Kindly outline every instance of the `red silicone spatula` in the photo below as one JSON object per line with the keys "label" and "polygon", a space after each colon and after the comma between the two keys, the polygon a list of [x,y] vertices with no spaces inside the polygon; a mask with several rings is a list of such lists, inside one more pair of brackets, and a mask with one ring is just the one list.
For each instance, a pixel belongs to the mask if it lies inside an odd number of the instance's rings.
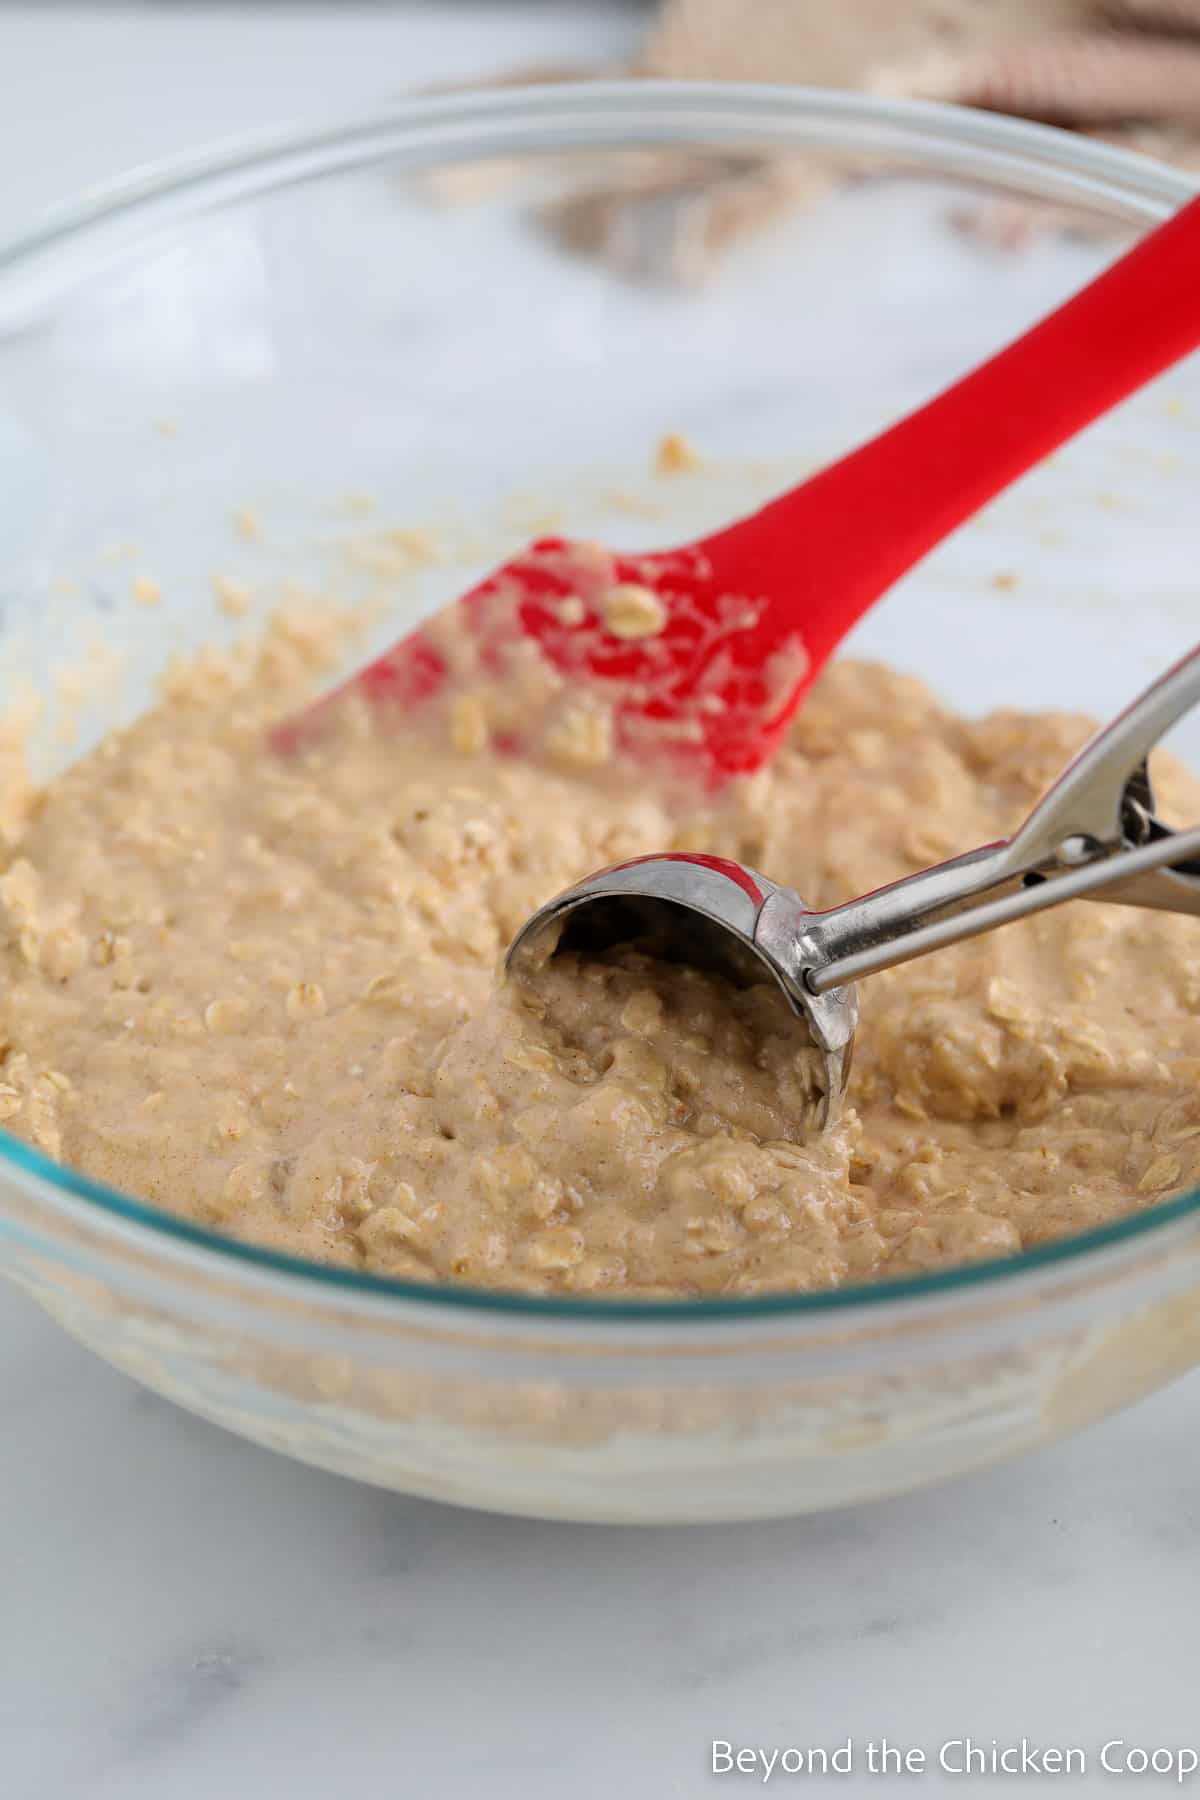
{"label": "red silicone spatula", "polygon": [[[903,573],[1021,474],[1200,343],[1200,199],[1152,232],[1071,300],[947,391],[838,462],[751,516],[692,545],[662,553],[620,555],[553,537],[537,541],[457,602],[456,631],[468,634],[477,666],[503,679],[516,649],[528,660],[531,645],[570,682],[600,684],[612,705],[619,742],[645,752],[670,746],[707,784],[756,768],[771,756],[806,687],[853,624]],[[454,662],[444,613],[412,633],[352,680],[374,702],[412,708],[447,690]],[[303,742],[315,714],[285,723],[275,740],[285,750]]]}

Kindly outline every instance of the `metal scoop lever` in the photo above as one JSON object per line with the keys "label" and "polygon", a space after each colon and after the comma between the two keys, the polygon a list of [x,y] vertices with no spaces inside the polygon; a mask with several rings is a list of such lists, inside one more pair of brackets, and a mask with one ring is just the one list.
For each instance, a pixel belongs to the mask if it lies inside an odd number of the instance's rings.
{"label": "metal scoop lever", "polygon": [[809,909],[798,894],[737,863],[714,857],[676,853],[644,857],[599,872],[547,903],[526,922],[511,944],[505,965],[515,976],[533,972],[561,948],[596,954],[624,943],[722,975],[741,986],[773,982],[800,1044],[817,1052],[821,1072],[813,1122],[822,1128],[835,1118],[848,1076],[858,1012],[853,981],[1078,897],[1200,915],[1200,828],[1175,833],[1156,817],[1147,761],[1149,750],[1200,698],[1200,650],[1198,646],[1085,746],[1011,839],[974,850],[823,913]]}
{"label": "metal scoop lever", "polygon": [[813,918],[810,934],[814,955],[805,983],[817,994],[1076,897],[1102,896],[1108,902],[1200,914],[1200,865],[1189,870],[1188,860],[1200,854],[1200,833],[1174,833],[1156,817],[1147,760],[1150,749],[1200,700],[1200,646],[1167,671],[1081,750],[1011,839],[965,854]]}
{"label": "metal scoop lever", "polygon": [[[1048,909],[1072,898],[1100,897],[1108,902],[1163,907],[1163,901],[1133,899],[1123,890],[1148,873],[1160,873],[1165,866],[1200,855],[1200,827],[1184,832],[1175,832],[1113,858],[1102,857],[1064,873],[1052,882],[1042,880],[1001,898],[985,902],[869,948],[839,956],[834,960],[804,969],[805,984],[814,995],[825,994],[842,985]],[[1200,913],[1199,898],[1188,904],[1174,904],[1169,910]],[[1200,887],[1196,876],[1188,877]]]}

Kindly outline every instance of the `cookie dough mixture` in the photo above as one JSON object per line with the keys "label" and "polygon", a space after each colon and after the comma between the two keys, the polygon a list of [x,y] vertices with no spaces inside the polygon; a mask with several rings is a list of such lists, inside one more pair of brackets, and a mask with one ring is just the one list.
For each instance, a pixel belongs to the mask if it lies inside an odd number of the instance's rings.
{"label": "cookie dough mixture", "polygon": [[[749,862],[825,906],[1011,830],[1089,730],[1082,718],[1004,713],[973,723],[947,714],[918,682],[878,666],[839,662],[818,682],[771,769],[691,800],[614,765],[603,713],[568,710],[535,761],[495,752],[487,712],[464,703],[408,717],[353,701],[333,709],[314,743],[286,757],[267,747],[267,727],[301,703],[325,654],[323,627],[294,618],[277,624],[257,653],[176,670],[156,708],[37,792],[7,791],[0,898],[0,1114],[7,1129],[91,1176],[211,1227],[290,1252],[399,1277],[575,1294],[704,1295],[818,1288],[1000,1255],[1115,1218],[1195,1182],[1200,1164],[1200,933],[1189,919],[1080,902],[866,982],[849,1104],[835,1132],[803,1138],[803,1072],[760,1015],[761,998],[627,951],[598,964],[557,958],[530,989],[497,983],[497,961],[516,927],[541,900],[600,864],[669,847],[713,851]],[[1157,772],[1166,816],[1200,816],[1200,785],[1167,761]]]}

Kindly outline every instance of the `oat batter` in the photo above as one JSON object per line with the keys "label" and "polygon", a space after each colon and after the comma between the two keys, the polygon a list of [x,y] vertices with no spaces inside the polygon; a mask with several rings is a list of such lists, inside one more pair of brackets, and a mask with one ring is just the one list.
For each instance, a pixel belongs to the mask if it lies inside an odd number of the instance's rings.
{"label": "oat batter", "polygon": [[[207,659],[171,678],[160,706],[37,793],[6,799],[6,870],[0,878],[0,1117],[9,1129],[86,1173],[207,1225],[299,1254],[397,1276],[566,1293],[677,1295],[812,1289],[1002,1254],[1114,1218],[1196,1181],[1200,1164],[1200,934],[1195,920],[1081,902],[867,981],[847,1111],[834,1133],[796,1142],[800,1073],[757,1018],[755,998],[627,953],[601,966],[556,960],[533,992],[496,984],[497,961],[516,927],[541,900],[595,867],[634,854],[684,847],[730,854],[828,905],[1012,829],[1087,733],[1084,719],[1001,714],[973,723],[946,714],[917,682],[879,667],[840,662],[814,688],[774,766],[705,803],[612,768],[602,729],[562,735],[537,765],[492,753],[478,719],[462,711],[407,723],[348,704],[303,756],[279,757],[264,747],[265,727],[298,705],[323,655],[322,631],[296,619],[276,626],[255,660]],[[1200,816],[1200,785],[1164,758],[1156,773],[1167,816]]]}

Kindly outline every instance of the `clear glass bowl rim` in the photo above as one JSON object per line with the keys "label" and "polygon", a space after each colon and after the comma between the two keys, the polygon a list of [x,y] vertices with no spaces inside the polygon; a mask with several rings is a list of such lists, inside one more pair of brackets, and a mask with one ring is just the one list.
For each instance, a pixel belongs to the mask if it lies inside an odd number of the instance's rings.
{"label": "clear glass bowl rim", "polygon": [[[1195,195],[1197,183],[1168,166],[1055,129],[976,110],[812,88],[742,83],[607,81],[555,84],[422,97],[301,130],[261,132],[172,158],[90,190],[0,246],[0,319],[48,310],[107,263],[192,217],[314,178],[386,160],[392,168],[517,154],[701,144],[747,149],[822,149],[1003,189],[1101,211],[1109,218],[1150,226]],[[305,1288],[439,1309],[583,1321],[748,1321],[828,1313],[866,1315],[898,1301],[945,1298],[1111,1259],[1200,1216],[1200,1188],[1104,1227],[1014,1255],[927,1274],[819,1292],[725,1299],[654,1301],[566,1298],[392,1279],[278,1253],[213,1231],[135,1200],[48,1158],[0,1128],[0,1163],[67,1215],[82,1201],[92,1221],[104,1216],[122,1238],[131,1228],[148,1246],[177,1252],[181,1265],[200,1257],[217,1269],[237,1264],[302,1298]]]}

